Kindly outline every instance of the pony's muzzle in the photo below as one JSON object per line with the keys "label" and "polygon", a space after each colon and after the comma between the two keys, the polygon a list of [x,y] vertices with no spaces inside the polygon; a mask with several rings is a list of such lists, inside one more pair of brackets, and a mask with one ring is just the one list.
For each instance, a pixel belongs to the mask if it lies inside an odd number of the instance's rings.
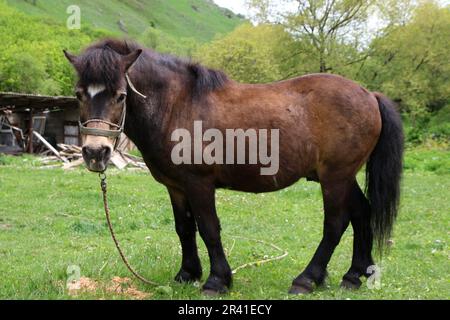
{"label": "pony's muzzle", "polygon": [[111,153],[112,151],[110,146],[103,145],[92,147],[94,146],[86,145],[82,147],[82,155],[85,162],[86,166],[90,171],[97,172],[102,172],[106,170],[109,161],[111,157]]}

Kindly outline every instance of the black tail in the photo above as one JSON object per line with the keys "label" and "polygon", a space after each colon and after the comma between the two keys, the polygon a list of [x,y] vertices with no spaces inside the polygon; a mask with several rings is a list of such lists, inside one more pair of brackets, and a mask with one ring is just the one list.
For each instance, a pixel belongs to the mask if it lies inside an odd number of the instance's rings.
{"label": "black tail", "polygon": [[371,225],[373,234],[378,248],[381,252],[387,240],[391,235],[393,224],[397,215],[400,195],[400,183],[402,171],[403,153],[403,145],[404,141],[402,124],[400,115],[395,108],[395,104],[386,97],[378,93],[373,93],[378,101],[382,122],[382,128],[380,136],[376,146],[370,157],[366,167],[366,193],[370,203],[371,209]]}

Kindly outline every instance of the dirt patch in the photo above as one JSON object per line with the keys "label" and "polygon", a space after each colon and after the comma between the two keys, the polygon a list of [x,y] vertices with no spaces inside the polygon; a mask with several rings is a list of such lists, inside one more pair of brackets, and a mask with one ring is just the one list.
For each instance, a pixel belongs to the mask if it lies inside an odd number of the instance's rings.
{"label": "dirt patch", "polygon": [[106,289],[109,292],[115,294],[122,294],[131,298],[139,300],[145,299],[149,297],[150,297],[150,293],[143,292],[139,290],[134,286],[131,283],[131,279],[127,278],[113,277],[110,284]]}
{"label": "dirt patch", "polygon": [[12,225],[10,224],[0,224],[0,230],[7,230],[12,228]]}
{"label": "dirt patch", "polygon": [[79,280],[75,280],[71,282],[68,282],[67,285],[68,294],[72,296],[76,296],[82,293],[94,293],[98,290],[99,286],[98,282],[89,278],[85,277],[81,277]]}
{"label": "dirt patch", "polygon": [[84,293],[97,293],[100,291],[104,291],[111,294],[118,295],[122,295],[127,298],[141,300],[146,299],[152,296],[152,293],[143,292],[137,289],[132,283],[131,279],[129,278],[114,277],[110,282],[106,283],[101,282],[85,277],[81,277],[79,280],[67,283],[67,288],[69,296],[77,296]]}

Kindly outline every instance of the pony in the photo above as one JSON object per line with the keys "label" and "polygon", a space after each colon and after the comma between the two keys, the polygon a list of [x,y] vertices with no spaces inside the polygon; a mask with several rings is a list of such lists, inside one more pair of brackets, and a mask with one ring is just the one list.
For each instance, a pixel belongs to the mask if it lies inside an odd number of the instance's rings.
{"label": "pony", "polygon": [[[360,288],[362,276],[369,276],[373,262],[372,253],[374,244],[382,248],[390,236],[398,210],[402,169],[403,135],[401,118],[393,102],[380,93],[371,92],[352,81],[337,75],[325,74],[311,74],[268,84],[245,84],[234,81],[221,71],[208,68],[200,64],[170,55],[157,53],[130,40],[104,39],[89,46],[78,56],[64,50],[65,55],[77,72],[78,80],[75,89],[80,106],[80,119],[83,139],[82,152],[87,168],[95,172],[103,172],[107,167],[118,131],[122,130],[136,145],[153,177],[167,188],[173,210],[175,226],[182,248],[181,268],[174,279],[181,282],[192,282],[202,278],[202,268],[197,250],[196,237],[197,229],[207,248],[210,262],[210,274],[201,288],[205,294],[227,293],[232,284],[232,273],[221,242],[221,228],[215,205],[215,189],[222,188],[255,193],[270,192],[286,188],[302,178],[320,183],[323,196],[324,218],[322,239],[310,262],[293,281],[289,293],[309,293],[324,282],[327,274],[327,265],[345,230],[351,224],[354,232],[353,255],[350,267],[340,284],[346,288]],[[212,129],[224,134],[229,129],[277,130],[280,140],[267,140],[267,148],[278,155],[278,170],[269,174],[260,174],[266,163],[238,163],[224,159],[225,155],[216,154],[215,158],[224,161],[173,163],[173,151],[179,141],[174,141],[173,131],[182,128],[193,134],[194,123],[200,121],[204,129]],[[366,190],[362,190],[356,179],[357,172],[365,165],[366,170]],[[244,158],[248,159],[255,150],[246,144]],[[198,146],[204,151],[208,146],[203,140]]]}

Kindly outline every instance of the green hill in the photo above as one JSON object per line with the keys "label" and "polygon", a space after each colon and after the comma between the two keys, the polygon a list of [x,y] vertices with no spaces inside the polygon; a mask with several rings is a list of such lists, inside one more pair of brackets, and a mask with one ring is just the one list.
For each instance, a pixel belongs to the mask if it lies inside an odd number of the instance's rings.
{"label": "green hill", "polygon": [[133,38],[140,36],[144,31],[151,27],[175,38],[192,38],[200,42],[210,41],[218,33],[224,34],[230,32],[244,20],[227,9],[221,8],[214,4],[212,0],[129,0],[125,1],[115,0],[102,0],[98,1],[84,0],[6,0],[9,5],[26,14],[43,18],[52,19],[64,25],[69,15],[66,11],[69,5],[78,5],[81,10],[81,26],[87,26],[94,29],[103,29],[116,35],[127,35]]}
{"label": "green hill", "polygon": [[[62,48],[76,53],[91,42],[106,36],[127,36],[159,51],[190,57],[199,45],[210,40],[218,33],[226,34],[244,21],[229,11],[217,6],[209,0],[133,0],[123,1],[117,0],[99,1],[77,0],[0,0],[0,91],[10,91],[56,95],[71,95],[75,79],[73,69],[62,54]],[[81,30],[70,30],[65,26],[68,17],[67,6],[77,4],[81,10]]]}

